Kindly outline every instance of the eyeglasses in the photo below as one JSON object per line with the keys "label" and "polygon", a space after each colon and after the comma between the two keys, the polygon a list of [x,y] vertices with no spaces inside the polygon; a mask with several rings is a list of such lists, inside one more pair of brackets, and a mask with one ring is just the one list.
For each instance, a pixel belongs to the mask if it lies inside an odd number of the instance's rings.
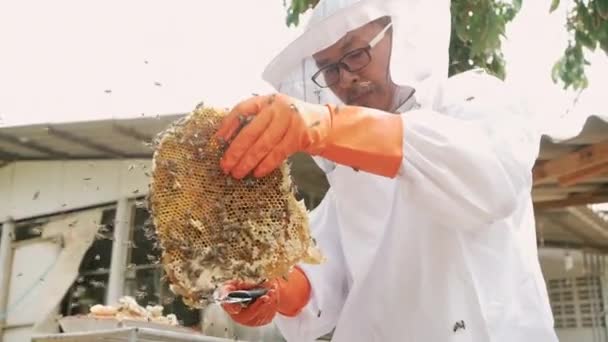
{"label": "eyeglasses", "polygon": [[383,39],[386,32],[392,25],[390,22],[386,27],[375,36],[366,47],[355,49],[345,54],[338,62],[327,65],[319,69],[312,77],[313,82],[321,88],[326,88],[334,85],[339,82],[341,73],[340,70],[341,67],[350,72],[356,72],[361,70],[367,66],[371,61],[371,55],[370,50],[373,48]]}

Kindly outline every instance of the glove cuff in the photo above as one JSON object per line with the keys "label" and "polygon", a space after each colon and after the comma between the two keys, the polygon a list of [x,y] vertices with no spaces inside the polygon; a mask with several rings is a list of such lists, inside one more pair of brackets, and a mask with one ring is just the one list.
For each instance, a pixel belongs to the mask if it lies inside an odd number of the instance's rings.
{"label": "glove cuff", "polygon": [[331,114],[331,126],[324,142],[324,148],[318,155],[339,164],[349,166],[355,169],[391,178],[396,176],[402,164],[403,152],[403,119],[401,115],[386,113],[381,111],[368,108],[352,106],[335,107],[327,104]]}

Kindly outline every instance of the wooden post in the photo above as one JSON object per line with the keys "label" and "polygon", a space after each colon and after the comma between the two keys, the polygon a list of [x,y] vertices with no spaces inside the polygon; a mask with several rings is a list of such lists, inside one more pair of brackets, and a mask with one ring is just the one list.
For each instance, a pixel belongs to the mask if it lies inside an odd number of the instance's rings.
{"label": "wooden post", "polygon": [[8,313],[8,301],[12,264],[12,259],[13,255],[12,244],[14,238],[15,222],[10,218],[3,223],[0,244],[0,341],[2,341],[3,331]]}
{"label": "wooden post", "polygon": [[133,203],[127,198],[120,198],[117,204],[117,207],[115,220],[111,261],[109,278],[107,290],[106,305],[111,305],[116,304],[119,298],[123,296],[124,292],[125,274],[127,264],[128,248],[128,242],[131,234],[133,223],[134,207]]}

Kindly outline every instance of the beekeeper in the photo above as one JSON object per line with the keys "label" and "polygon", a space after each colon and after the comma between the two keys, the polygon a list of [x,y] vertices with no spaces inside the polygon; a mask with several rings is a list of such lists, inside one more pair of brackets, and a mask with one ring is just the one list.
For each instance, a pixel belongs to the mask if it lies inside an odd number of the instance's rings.
{"label": "beekeeper", "polygon": [[[314,11],[306,31],[274,59],[266,69],[263,77],[277,89],[277,94],[251,97],[236,105],[217,133],[217,137],[232,141],[221,161],[221,169],[239,179],[250,173],[259,178],[269,173],[295,152],[304,151],[312,155],[326,174],[331,187],[322,202],[310,215],[312,231],[328,261],[320,265],[298,265],[286,279],[272,279],[264,284],[271,291],[248,307],[227,304],[224,308],[236,322],[255,327],[274,321],[288,341],[311,341],[334,330],[332,341],[474,341],[478,342],[557,341],[544,281],[538,261],[531,194],[532,180],[531,170],[537,156],[540,137],[532,123],[532,117],[516,93],[498,79],[473,70],[447,79],[450,26],[450,0],[322,0]],[[252,115],[253,120],[235,135],[243,116]],[[250,285],[227,283],[227,290]]]}

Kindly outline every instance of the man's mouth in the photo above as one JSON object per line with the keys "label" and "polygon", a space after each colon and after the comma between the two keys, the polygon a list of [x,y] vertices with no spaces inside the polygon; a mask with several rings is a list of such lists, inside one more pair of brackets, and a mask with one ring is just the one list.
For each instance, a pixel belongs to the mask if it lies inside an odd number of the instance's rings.
{"label": "man's mouth", "polygon": [[368,95],[372,93],[373,89],[372,83],[370,82],[363,82],[352,88],[348,95],[348,102],[351,104],[355,104],[362,100]]}

